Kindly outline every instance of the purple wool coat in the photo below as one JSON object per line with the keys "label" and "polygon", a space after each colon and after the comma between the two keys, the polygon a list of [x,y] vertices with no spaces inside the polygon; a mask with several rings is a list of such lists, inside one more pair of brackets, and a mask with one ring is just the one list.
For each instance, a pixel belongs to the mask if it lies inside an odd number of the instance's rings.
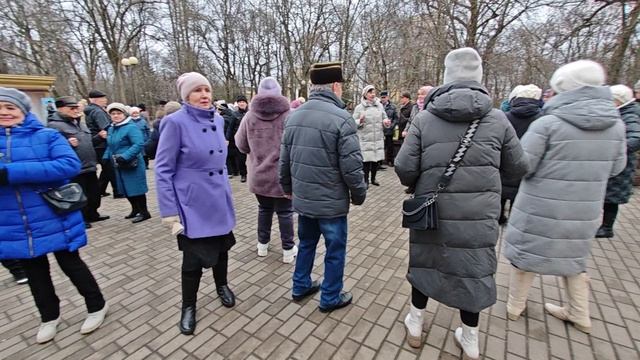
{"label": "purple wool coat", "polygon": [[204,110],[185,104],[180,110],[164,118],[161,123],[160,137],[155,162],[155,172],[156,188],[160,213],[162,217],[174,216],[178,215],[184,228],[184,235],[190,238],[197,238],[226,235],[235,227],[235,215],[226,165],[227,147],[224,135],[224,123],[222,117],[214,109]]}
{"label": "purple wool coat", "polygon": [[248,154],[248,178],[249,190],[255,194],[269,197],[284,198],[284,192],[279,183],[279,174],[278,170],[280,154],[280,147],[283,134],[285,120],[289,114],[290,106],[287,98],[279,95],[258,95],[251,100],[250,110],[245,115],[235,136],[235,144],[242,153]]}

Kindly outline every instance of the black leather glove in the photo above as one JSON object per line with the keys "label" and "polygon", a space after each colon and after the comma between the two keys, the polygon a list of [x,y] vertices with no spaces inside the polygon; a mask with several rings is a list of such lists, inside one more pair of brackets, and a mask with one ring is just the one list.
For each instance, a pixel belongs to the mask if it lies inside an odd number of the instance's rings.
{"label": "black leather glove", "polygon": [[117,164],[120,165],[125,164],[126,162],[126,160],[120,155],[115,155],[114,158]]}
{"label": "black leather glove", "polygon": [[8,170],[5,168],[0,168],[0,185],[7,185],[9,184],[8,179]]}

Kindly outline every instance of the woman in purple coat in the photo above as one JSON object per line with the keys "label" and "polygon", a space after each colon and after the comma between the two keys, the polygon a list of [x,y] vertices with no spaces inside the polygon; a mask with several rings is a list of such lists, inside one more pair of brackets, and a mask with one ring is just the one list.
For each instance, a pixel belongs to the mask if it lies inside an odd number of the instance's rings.
{"label": "woman in purple coat", "polygon": [[235,225],[235,215],[226,166],[227,146],[223,131],[224,127],[223,120],[212,104],[211,85],[205,77],[197,72],[182,74],[177,81],[177,87],[184,104],[180,110],[164,118],[161,124],[160,138],[156,156],[155,170],[157,195],[162,222],[170,228],[173,235],[177,235],[179,249],[183,252],[182,275],[182,312],[179,326],[182,333],[186,335],[194,334],[196,321],[196,303],[202,268],[212,268],[217,292],[224,307],[234,307],[235,297],[227,284],[228,251],[236,243],[232,230]]}

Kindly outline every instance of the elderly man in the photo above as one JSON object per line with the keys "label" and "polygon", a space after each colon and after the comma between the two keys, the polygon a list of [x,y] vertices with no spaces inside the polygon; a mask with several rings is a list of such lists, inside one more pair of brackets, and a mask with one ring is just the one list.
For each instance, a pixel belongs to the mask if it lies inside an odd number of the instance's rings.
{"label": "elderly man", "polygon": [[[299,301],[321,289],[319,311],[327,312],[347,306],[353,300],[350,292],[342,292],[347,240],[347,216],[350,204],[360,205],[365,201],[366,191],[362,167],[362,158],[355,124],[341,99],[343,78],[341,63],[322,63],[312,65],[310,72],[311,87],[309,100],[288,117],[282,141],[280,159],[280,183],[285,193],[293,199],[293,208],[299,215],[298,233],[299,239],[299,250],[293,277],[292,298]],[[315,254],[320,235],[325,238],[326,252],[324,263],[324,279],[321,286],[318,280],[312,281],[311,276]]]}
{"label": "elderly man", "polygon": [[110,115],[105,111],[108,102],[107,95],[99,90],[93,90],[89,92],[89,105],[84,109],[86,125],[90,131],[93,138],[93,144],[97,158],[101,163],[101,171],[99,179],[99,189],[101,196],[105,196],[110,195],[105,191],[110,182],[114,193],[114,197],[116,193],[115,188],[114,173],[110,161],[101,161],[103,157],[106,147],[107,130],[111,123]]}
{"label": "elderly man", "polygon": [[100,206],[100,195],[99,184],[96,172],[96,166],[97,160],[90,131],[85,124],[80,121],[82,113],[80,109],[80,106],[74,97],[67,96],[56,99],[55,103],[57,111],[49,116],[47,126],[58,130],[69,142],[75,151],[82,163],[80,174],[75,177],[72,181],[78,183],[82,188],[88,200],[88,204],[82,211],[87,229],[91,227],[90,223],[109,219],[109,216],[101,216],[97,211]]}
{"label": "elderly man", "polygon": [[380,94],[380,100],[385,110],[387,117],[391,122],[390,126],[385,126],[384,131],[384,141],[385,159],[385,163],[390,166],[393,166],[395,156],[395,152],[393,140],[394,133],[395,129],[399,122],[399,118],[397,109],[395,105],[390,101],[389,94],[388,90],[383,90]]}

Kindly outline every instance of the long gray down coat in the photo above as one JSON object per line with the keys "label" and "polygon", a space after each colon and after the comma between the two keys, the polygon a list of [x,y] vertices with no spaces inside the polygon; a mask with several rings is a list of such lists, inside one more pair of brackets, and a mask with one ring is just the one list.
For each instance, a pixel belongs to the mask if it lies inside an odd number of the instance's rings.
{"label": "long gray down coat", "polygon": [[471,312],[478,312],[494,304],[496,300],[496,286],[494,278],[497,264],[495,247],[499,234],[498,218],[500,213],[501,187],[500,173],[515,177],[525,175],[527,163],[515,131],[502,112],[492,107],[492,102],[485,88],[478,83],[464,81],[445,85],[430,93],[427,99],[427,111],[420,112],[411,124],[406,138],[395,160],[395,170],[403,185],[414,187],[416,196],[422,196],[433,191],[471,121],[481,119],[471,145],[449,185],[441,194],[438,200],[439,218],[439,229],[434,231],[410,230],[410,253],[408,279],[411,285],[427,296],[448,306]]}
{"label": "long gray down coat", "polygon": [[529,170],[521,184],[512,209],[505,237],[504,254],[509,261],[521,270],[549,275],[572,276],[585,271],[593,237],[601,223],[601,213],[608,179],[622,171],[626,164],[625,127],[614,105],[610,90],[606,87],[584,87],[556,95],[543,108],[544,116],[533,122],[522,139],[522,144],[529,160]]}
{"label": "long gray down coat", "polygon": [[[363,99],[361,103],[354,109],[353,116],[357,129],[362,156],[364,162],[376,162],[384,159],[384,130],[383,121],[388,118],[384,107],[376,98],[373,103]],[[360,124],[360,118],[364,115],[364,123]]]}

